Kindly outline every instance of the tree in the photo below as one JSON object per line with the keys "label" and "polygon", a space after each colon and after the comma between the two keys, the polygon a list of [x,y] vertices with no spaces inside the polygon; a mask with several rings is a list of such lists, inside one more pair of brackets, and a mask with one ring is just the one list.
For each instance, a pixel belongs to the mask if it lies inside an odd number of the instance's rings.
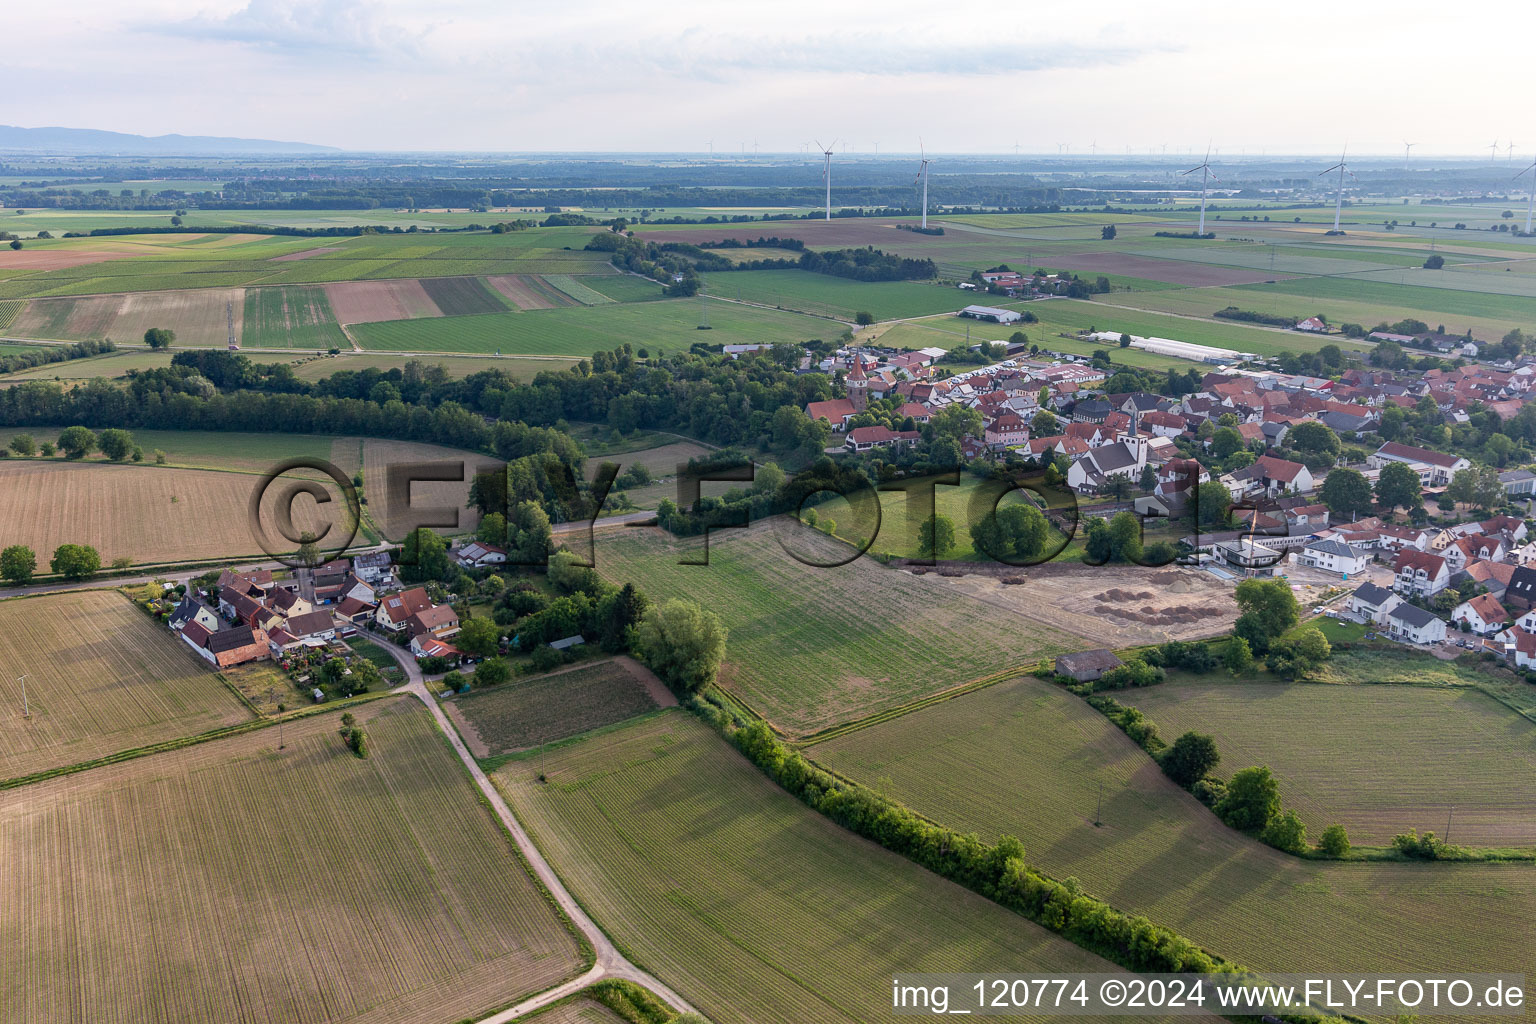
{"label": "tree", "polygon": [[1112,240],[1116,237],[1117,231],[1116,226],[1112,224],[1101,227],[1101,240]]}
{"label": "tree", "polygon": [[1043,514],[1032,503],[1020,502],[999,507],[971,529],[973,544],[981,551],[996,560],[1017,563],[1039,554],[1049,536],[1049,526]]}
{"label": "tree", "polygon": [[128,431],[115,428],[111,428],[102,431],[98,436],[98,445],[101,451],[114,461],[121,461],[127,458],[135,448],[132,436]]}
{"label": "tree", "polygon": [[946,406],[930,419],[930,423],[935,437],[946,437],[958,441],[966,436],[981,437],[983,430],[983,418],[978,410],[955,403]]}
{"label": "tree", "polygon": [[1181,786],[1189,788],[1217,767],[1221,759],[1213,737],[1189,730],[1182,735],[1158,758],[1164,773]]}
{"label": "tree", "polygon": [[1198,526],[1222,528],[1227,525],[1232,499],[1229,489],[1217,480],[1213,479],[1207,482],[1197,484],[1194,489],[1193,515]]}
{"label": "tree", "polygon": [[1210,448],[1211,454],[1218,459],[1225,459],[1245,447],[1245,443],[1239,431],[1230,427],[1223,427],[1215,431],[1211,441]]}
{"label": "tree", "polygon": [[725,649],[727,631],[716,615],[693,602],[681,599],[671,599],[647,609],[636,630],[635,645],[641,661],[680,694],[692,694],[710,685],[716,680]]}
{"label": "tree", "polygon": [[29,457],[36,453],[36,443],[31,434],[17,434],[10,443],[11,450],[21,457]]}
{"label": "tree", "polygon": [[1377,501],[1390,512],[1399,507],[1412,507],[1420,502],[1422,491],[1419,476],[1408,465],[1398,462],[1389,462],[1382,470],[1378,479],[1375,490]]}
{"label": "tree", "polygon": [[444,540],[428,528],[422,527],[411,532],[407,537],[403,546],[401,565],[402,578],[408,582],[422,582],[441,579],[451,570],[451,563],[448,557]]}
{"label": "tree", "polygon": [[10,545],[0,552],[0,577],[15,585],[23,585],[30,581],[36,569],[36,557],[32,549],[23,545]]}
{"label": "tree", "polygon": [[294,560],[298,565],[312,568],[323,563],[324,559],[317,542],[315,534],[308,531],[301,532],[299,547],[295,551]]}
{"label": "tree", "polygon": [[518,504],[513,510],[512,519],[507,528],[507,543],[511,559],[520,564],[536,564],[547,559],[553,547],[551,525],[548,515],[536,501],[525,501]]}
{"label": "tree", "polygon": [[1149,463],[1143,467],[1138,481],[1141,491],[1150,493],[1155,489],[1157,482],[1157,474],[1156,470],[1152,464]]}
{"label": "tree", "polygon": [[[625,583],[623,587],[606,594],[600,602],[597,611],[597,619],[600,645],[605,652],[617,653],[629,650],[633,643],[634,628],[643,615],[648,605],[648,600],[630,583]],[[807,511],[808,525],[815,525],[809,520],[815,509]]]}
{"label": "tree", "polygon": [[1318,850],[1326,856],[1334,858],[1341,858],[1347,854],[1350,848],[1350,842],[1348,838],[1346,829],[1341,824],[1333,824],[1324,829],[1318,844]]}
{"label": "tree", "polygon": [[70,580],[85,579],[101,569],[101,558],[95,548],[87,545],[63,544],[56,549],[50,563],[52,571]]}
{"label": "tree", "polygon": [[1234,636],[1229,639],[1223,659],[1224,667],[1234,676],[1240,676],[1250,668],[1253,659],[1250,645],[1244,637]]}
{"label": "tree", "polygon": [[867,311],[858,311],[855,315],[855,323],[862,327],[871,325],[875,322],[875,318],[873,314]]}
{"label": "tree", "polygon": [[[1292,635],[1282,637],[1273,641],[1266,663],[1267,667],[1276,674],[1295,679],[1302,679],[1331,656],[1331,646],[1322,632],[1314,626],[1309,626]],[[1441,595],[1447,597],[1452,608],[1457,603],[1455,591],[1443,591]]]}
{"label": "tree", "polygon": [[1055,436],[1059,431],[1057,418],[1050,410],[1042,408],[1036,412],[1031,421],[1031,434],[1037,437],[1046,437]]}
{"label": "tree", "polygon": [[1306,827],[1294,811],[1286,811],[1272,819],[1264,829],[1261,837],[1262,841],[1280,850],[1294,854],[1301,854],[1306,848]]}
{"label": "tree", "polygon": [[1125,349],[1130,347],[1132,343],[1132,337],[1127,333],[1122,333],[1119,338],[1118,344],[1120,348]]}
{"label": "tree", "polygon": [[18,251],[23,248],[23,244],[18,238],[9,242],[9,247],[14,251]]}
{"label": "tree", "polygon": [[1215,806],[1216,813],[1229,826],[1244,831],[1257,832],[1263,830],[1280,811],[1279,784],[1267,766],[1254,766],[1237,771],[1227,785],[1226,795]]}
{"label": "tree", "polygon": [[461,624],[460,631],[454,639],[454,645],[467,653],[484,658],[494,655],[497,651],[500,639],[500,628],[492,619],[481,617],[466,619]]}
{"label": "tree", "polygon": [[935,514],[927,519],[919,528],[919,553],[924,557],[943,558],[955,548],[955,531],[953,522],[946,516]]}
{"label": "tree", "polygon": [[1337,457],[1341,449],[1341,444],[1335,432],[1324,424],[1314,421],[1306,421],[1296,425],[1287,433],[1287,441],[1290,446],[1304,453]]}
{"label": "tree", "polygon": [[1235,590],[1235,597],[1242,612],[1234,624],[1234,633],[1247,641],[1251,649],[1258,654],[1267,652],[1272,641],[1296,625],[1299,620],[1299,606],[1287,582],[1282,579],[1272,580],[1248,579],[1239,582]]}
{"label": "tree", "polygon": [[1336,522],[1357,519],[1370,513],[1372,503],[1372,490],[1369,482],[1359,471],[1345,467],[1332,469],[1325,479],[1319,494],[1321,502],[1328,507]]}
{"label": "tree", "polygon": [[1110,521],[1108,531],[1111,550],[1111,558],[1116,561],[1130,563],[1140,563],[1143,554],[1142,527],[1140,518],[1131,510],[1123,510],[1115,515]]}
{"label": "tree", "polygon": [[476,537],[481,543],[498,547],[504,545],[507,539],[507,526],[505,516],[496,511],[482,517],[476,531]]}
{"label": "tree", "polygon": [[1422,267],[1425,269],[1438,270],[1443,268],[1445,261],[1443,256],[1438,253],[1433,253],[1423,261]]}
{"label": "tree", "polygon": [[174,330],[162,328],[149,328],[144,335],[144,341],[147,346],[155,350],[170,348],[176,338]]}
{"label": "tree", "polygon": [[64,452],[68,458],[75,459],[82,458],[96,449],[97,443],[96,435],[88,429],[82,426],[73,426],[64,430],[61,434],[58,441],[58,448]]}
{"label": "tree", "polygon": [[507,662],[501,658],[489,658],[478,665],[474,672],[474,678],[475,684],[483,687],[498,685],[510,679],[512,674],[511,669]]}

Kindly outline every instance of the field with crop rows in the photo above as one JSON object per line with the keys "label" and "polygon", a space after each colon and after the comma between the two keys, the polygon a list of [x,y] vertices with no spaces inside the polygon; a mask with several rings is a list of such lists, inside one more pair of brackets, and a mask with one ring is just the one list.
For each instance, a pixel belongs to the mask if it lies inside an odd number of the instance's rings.
{"label": "field with crop rows", "polygon": [[338,715],[323,715],[287,725],[281,752],[273,728],[0,793],[0,859],[11,868],[0,875],[0,940],[7,952],[7,968],[0,980],[0,1018],[21,1024],[71,1020],[139,1024],[162,1021],[402,1022],[475,1018],[579,971],[578,945],[530,877],[424,708],[409,698],[353,709],[369,736],[370,758],[352,756],[336,733]]}
{"label": "field with crop rows", "polygon": [[0,304],[0,331],[7,330],[11,327],[16,318],[27,304],[25,300],[2,300]]}
{"label": "field with crop rows", "polygon": [[[1141,708],[1170,738],[1192,728],[1215,736],[1227,768],[1266,763],[1279,776],[1287,805],[1298,811],[1314,835],[1333,822],[1345,824],[1355,842],[1389,846],[1393,835],[1411,828],[1442,833],[1450,816],[1454,841],[1477,846],[1536,846],[1536,727],[1480,691],[1407,686],[1290,685],[1282,683],[1189,682],[1134,692],[1122,702]],[[1287,723],[1284,735],[1273,729],[1276,722]]]}
{"label": "field with crop rows", "polygon": [[[0,779],[7,779],[247,721],[252,713],[203,661],[122,595],[111,591],[85,591],[0,602],[0,758]],[[24,674],[31,719],[21,717],[22,697],[17,677]]]}
{"label": "field with crop rows", "polygon": [[[721,682],[784,731],[804,734],[915,700],[1005,668],[1078,646],[1072,637],[953,590],[939,580],[889,569],[866,557],[832,569],[803,564],[781,546],[774,525],[789,523],[782,518],[744,530],[715,530],[709,538],[709,565],[679,565],[679,557],[703,558],[698,541],[678,542],[656,530],[629,530],[596,539],[596,569],[615,583],[632,582],[653,598],[689,598],[718,613],[730,632]],[[806,529],[787,541],[794,550],[824,563],[848,557],[848,546]]]}
{"label": "field with crop rows", "polygon": [[482,279],[469,277],[456,278],[429,278],[420,282],[428,295],[446,316],[452,316],[504,312],[510,308]]}
{"label": "field with crop rows", "polygon": [[563,275],[544,275],[544,281],[585,305],[600,305],[615,301],[607,295],[590,287],[579,278],[567,274]]}
{"label": "field with crop rows", "polygon": [[295,287],[246,289],[243,343],[252,347],[323,349],[351,347],[338,325],[325,291],[319,287]]}
{"label": "field with crop rows", "polygon": [[508,300],[511,305],[520,310],[533,310],[568,307],[580,304],[577,300],[553,285],[541,275],[493,275],[487,278],[487,283]]}
{"label": "field with crop rows", "polygon": [[756,270],[706,274],[707,289],[711,295],[851,321],[858,311],[869,311],[878,321],[956,311],[976,300],[974,295],[929,283],[911,282],[862,282],[801,270]]}
{"label": "field with crop rows", "polygon": [[[362,462],[370,515],[387,537],[399,541],[429,518],[457,518],[457,527],[442,527],[441,532],[451,534],[474,530],[479,522],[478,510],[466,507],[471,484],[476,473],[497,470],[505,464],[490,456],[422,443],[391,441],[370,438],[362,441]],[[409,507],[393,500],[389,489],[390,467],[398,467],[401,473],[407,467],[421,464],[447,464],[452,468],[463,467],[463,481],[419,481],[410,485]]]}
{"label": "field with crop rows", "polygon": [[[710,302],[705,306],[695,299],[648,303],[627,303],[463,317],[361,324],[352,331],[362,347],[369,350],[569,355],[585,358],[598,350],[608,350],[628,342],[635,346],[675,352],[700,341],[712,344],[797,342],[837,336],[837,324],[795,313],[756,308],[732,303]],[[697,329],[706,315],[712,330],[704,332]]]}
{"label": "field with crop rows", "polygon": [[1112,966],[1023,919],[842,830],[781,790],[698,720],[673,710],[503,767],[493,776],[574,893],[621,946],[676,988],[717,1024],[786,1024],[894,1020],[888,1002],[889,977],[902,971],[983,971],[1002,963],[1019,972],[1110,971]]}
{"label": "field with crop rows", "polygon": [[615,301],[623,302],[648,301],[664,298],[661,286],[655,282],[630,275],[586,278],[583,283],[588,287]]}
{"label": "field with crop rows", "polygon": [[[1128,912],[1141,913],[1240,963],[1266,970],[1432,971],[1443,965],[1448,947],[1481,962],[1522,962],[1529,947],[1530,921],[1536,910],[1536,873],[1529,864],[1333,863],[1295,859],[1231,831],[1193,797],[1173,785],[1144,752],[1078,697],[1025,676],[812,746],[809,756],[958,831],[974,831],[989,841],[1004,833],[1020,837],[1032,862],[1058,877],[1077,876],[1085,889]],[[1243,763],[1224,761],[1217,774],[1226,775]],[[1101,827],[1093,825],[1102,784]],[[1407,746],[1398,756],[1413,759]]]}
{"label": "field with crop rows", "polygon": [[583,664],[536,676],[520,678],[452,700],[446,704],[476,757],[494,756],[545,744],[618,722],[661,706],[675,706],[676,700],[654,675],[627,657]]}

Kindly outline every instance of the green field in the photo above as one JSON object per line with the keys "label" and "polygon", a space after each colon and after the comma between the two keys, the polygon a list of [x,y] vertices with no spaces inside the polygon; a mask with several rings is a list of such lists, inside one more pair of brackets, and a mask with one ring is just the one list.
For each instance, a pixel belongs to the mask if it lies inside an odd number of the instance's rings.
{"label": "green field", "polygon": [[[789,524],[783,517],[745,530],[717,530],[709,537],[709,565],[679,565],[679,557],[702,558],[699,543],[679,543],[655,530],[630,530],[596,539],[597,570],[616,583],[633,582],[654,599],[683,596],[717,612],[730,631],[722,683],[784,731],[801,735],[891,708],[1036,658],[1081,646],[1072,637],[955,591],[942,581],[887,568],[866,557],[836,568],[804,565],[779,545],[774,526]],[[786,543],[824,563],[848,557],[848,546],[808,529]]]}
{"label": "green field", "polygon": [[[451,318],[438,318],[358,324],[351,331],[365,349],[391,351],[440,351],[587,356],[598,350],[608,350],[627,343],[675,353],[699,341],[709,344],[795,342],[834,337],[840,332],[837,324],[799,314],[756,308],[733,303],[710,302],[705,307],[696,299],[649,303],[627,303]],[[707,315],[711,331],[698,331],[702,317]]]}
{"label": "green field", "polygon": [[[135,443],[144,449],[146,464],[155,465],[154,452],[159,449],[167,455],[167,466],[264,474],[279,459],[302,457],[333,460],[349,472],[357,468],[358,438],[342,439],[327,435],[273,434],[242,432],[136,430],[131,432]],[[58,439],[59,428],[0,428],[0,445],[8,445],[17,434],[29,434],[39,442]],[[107,462],[105,456],[93,455],[82,463]]]}
{"label": "green field", "polygon": [[801,270],[754,270],[706,274],[707,289],[710,295],[851,321],[858,311],[870,311],[878,321],[958,311],[975,299],[975,295],[929,283],[907,282],[862,282]]}
{"label": "green field", "polygon": [[586,287],[618,302],[628,302],[657,300],[664,298],[661,286],[655,282],[628,274],[620,275],[588,278],[582,282]]}
{"label": "green field", "polygon": [[1443,833],[1449,816],[1455,842],[1478,846],[1536,846],[1536,727],[1480,691],[1409,686],[1354,686],[1219,681],[1182,682],[1129,693],[1122,702],[1141,708],[1169,738],[1191,729],[1214,735],[1227,772],[1252,764],[1267,764],[1278,774],[1287,805],[1298,812],[1314,835],[1333,822],[1343,823],[1356,843],[1390,846],[1392,835],[1414,829]]}
{"label": "green field", "polygon": [[[487,370],[498,370],[518,380],[529,381],[542,372],[558,372],[576,364],[576,358],[547,357],[465,356],[445,354],[421,358],[389,353],[362,353],[345,350],[340,355],[313,359],[296,368],[295,375],[303,380],[314,381],[338,372],[371,369],[383,371],[404,367],[407,362],[414,360],[444,367],[450,377],[459,378]],[[253,362],[264,363],[282,357],[266,353],[250,353]]]}
{"label": "green field", "polygon": [[325,292],[321,287],[295,287],[250,289],[246,290],[243,343],[252,347],[267,348],[290,347],[312,349],[346,348],[350,346],[336,321]]}
{"label": "green field", "polygon": [[578,973],[583,967],[579,945],[532,877],[425,709],[413,698],[396,698],[352,708],[369,739],[370,757],[359,759],[343,746],[335,713],[286,724],[281,751],[274,727],[0,793],[0,940],[7,951],[0,1019],[21,1024],[67,1021],[122,1022],[270,1020],[372,1024],[421,1020],[473,1020]]}
{"label": "green field", "polygon": [[623,950],[676,988],[717,1024],[793,1024],[900,1020],[889,1009],[890,975],[906,971],[1076,971],[1112,971],[1113,966],[1020,917],[844,831],[782,791],[698,720],[681,711],[670,711],[577,743],[510,763],[495,773],[495,780],[572,891]]}
{"label": "green field", "polygon": [[[1529,957],[1531,916],[1536,912],[1536,872],[1527,864],[1330,863],[1292,858],[1228,829],[1190,795],[1174,786],[1138,746],[1080,699],[1029,676],[997,685],[813,746],[807,755],[943,824],[991,840],[1005,833],[1020,837],[1033,864],[1058,877],[1077,876],[1085,889],[1127,912],[1144,914],[1224,956],[1259,970],[1431,971],[1443,968],[1448,949],[1478,962],[1523,962]],[[1301,745],[1306,732],[1281,726],[1280,733]],[[1411,762],[1416,752],[1405,745],[1399,756]]]}
{"label": "green field", "polygon": [[[26,302],[22,300],[2,300],[0,304],[0,331],[8,329],[25,306]],[[16,354],[16,350],[7,345],[4,349],[0,349],[0,354]]]}
{"label": "green field", "polygon": [[465,277],[461,278],[430,278],[422,280],[422,287],[442,311],[445,316],[453,316],[503,312],[508,310],[508,306],[482,279]]}
{"label": "green field", "polygon": [[666,692],[640,665],[626,658],[579,665],[539,676],[523,677],[452,700],[451,708],[474,753],[481,757],[501,755],[555,741],[618,722],[659,707],[655,696]]}
{"label": "green field", "polygon": [[603,292],[590,287],[583,281],[569,274],[544,275],[544,281],[584,305],[601,305],[615,301],[612,297]]}

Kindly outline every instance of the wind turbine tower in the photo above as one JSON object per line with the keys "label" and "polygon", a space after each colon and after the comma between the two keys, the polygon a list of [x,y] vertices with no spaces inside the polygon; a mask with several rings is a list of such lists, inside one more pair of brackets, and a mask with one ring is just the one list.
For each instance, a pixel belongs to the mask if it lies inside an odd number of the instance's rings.
{"label": "wind turbine tower", "polygon": [[1341,153],[1341,158],[1339,162],[1319,173],[1319,176],[1330,173],[1335,170],[1339,171],[1338,189],[1337,187],[1335,219],[1333,229],[1335,233],[1340,231],[1342,200],[1344,192],[1344,176],[1347,172],[1353,180],[1355,176],[1348,171],[1344,153]]}
{"label": "wind turbine tower", "polygon": [[1211,170],[1209,163],[1209,147],[1206,156],[1202,163],[1182,173],[1188,175],[1198,171],[1202,171],[1202,182],[1201,201],[1198,234],[1205,235],[1205,219],[1209,180],[1216,177]]}
{"label": "wind turbine tower", "polygon": [[1418,143],[1405,142],[1405,170],[1408,169],[1411,153],[1411,149]]}
{"label": "wind turbine tower", "polygon": [[1517,180],[1529,172],[1533,177],[1528,205],[1527,218],[1525,224],[1525,235],[1530,235],[1532,231],[1533,214],[1536,210],[1536,159],[1533,159],[1533,163],[1517,174],[1513,180]]}
{"label": "wind turbine tower", "polygon": [[917,178],[914,182],[915,185],[920,181],[922,185],[922,212],[921,225],[922,229],[927,229],[928,185],[928,173],[929,161],[926,157],[924,148],[920,139],[920,166]]}
{"label": "wind turbine tower", "polygon": [[816,145],[822,150],[824,158],[824,169],[823,173],[825,186],[825,220],[830,222],[830,200],[831,166],[833,151],[837,141],[835,138],[831,146],[824,147],[817,140]]}

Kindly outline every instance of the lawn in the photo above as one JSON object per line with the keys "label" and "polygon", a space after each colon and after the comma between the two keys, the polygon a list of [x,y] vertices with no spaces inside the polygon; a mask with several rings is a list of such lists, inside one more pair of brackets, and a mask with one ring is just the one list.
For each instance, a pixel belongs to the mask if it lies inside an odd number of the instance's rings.
{"label": "lawn", "polygon": [[[247,721],[253,714],[207,665],[125,597],[113,591],[84,591],[76,593],[0,601],[0,778],[8,779]],[[23,719],[19,677],[23,674],[32,717]]]}
{"label": "lawn", "polygon": [[[943,580],[896,571],[865,557],[833,569],[804,564],[781,546],[776,527],[791,525],[784,517],[745,530],[715,530],[709,538],[708,565],[679,565],[679,557],[703,558],[698,539],[681,543],[657,530],[629,530],[596,538],[596,569],[615,583],[633,582],[653,599],[686,597],[719,614],[730,631],[722,684],[784,731],[801,735],[899,706],[1005,668],[1079,646],[1069,635],[956,591]],[[813,531],[797,529],[784,543],[823,564],[848,557],[849,547]]]}
{"label": "lawn", "polygon": [[1252,764],[1268,764],[1280,779],[1286,805],[1296,810],[1314,835],[1334,822],[1343,823],[1356,843],[1389,846],[1393,835],[1412,829],[1443,832],[1453,806],[1453,840],[1474,846],[1536,846],[1536,726],[1478,690],[1382,685],[1349,686],[1221,679],[1180,681],[1127,694],[1121,701],[1141,708],[1169,739],[1191,729],[1213,734],[1222,753],[1224,774]]}
{"label": "lawn", "polygon": [[[643,303],[622,303],[463,317],[410,320],[359,324],[352,331],[364,349],[396,351],[540,354],[588,357],[595,351],[612,349],[628,342],[635,346],[675,352],[700,342],[709,344],[795,342],[834,337],[841,331],[835,323],[798,314],[715,301],[705,304],[698,299]],[[697,329],[706,315],[712,330]]]}
{"label": "lawn", "polygon": [[[1118,907],[1176,929],[1212,951],[1256,969],[1275,971],[1329,970],[1386,973],[1440,970],[1449,947],[1479,963],[1526,962],[1536,904],[1536,875],[1527,864],[1333,863],[1295,859],[1231,831],[1193,797],[1173,785],[1139,747],[1084,702],[1051,685],[1024,676],[810,747],[809,756],[958,831],[977,831],[985,841],[1006,833],[1020,837],[1033,863],[1058,877],[1077,876],[1085,889]],[[1282,724],[1279,731],[1303,750],[1309,749],[1307,731]],[[1405,745],[1397,759],[1412,762],[1418,753]]]}
{"label": "lawn", "polygon": [[878,321],[957,311],[976,299],[975,295],[931,283],[909,282],[863,282],[801,270],[755,270],[707,274],[707,291],[712,295],[849,321],[860,311],[871,312]]}
{"label": "lawn", "polygon": [[580,971],[578,944],[527,871],[428,714],[414,699],[395,699],[353,709],[370,740],[368,760],[351,755],[337,735],[336,713],[287,724],[280,751],[276,727],[0,793],[0,926],[8,964],[0,991],[0,1019],[16,1022],[103,1021],[137,1024],[166,1021],[384,1022],[475,1019]]}
{"label": "lawn", "polygon": [[455,699],[446,704],[476,757],[490,757],[538,746],[612,724],[676,701],[653,675],[629,658],[620,658],[576,665],[539,676],[523,677]]}
{"label": "lawn", "polygon": [[673,985],[716,1024],[792,1024],[899,1020],[888,1007],[890,977],[902,972],[1009,970],[1021,973],[1113,971],[1115,967],[1018,916],[844,831],[785,793],[700,722],[681,711],[669,711],[601,735],[509,763],[493,777],[579,900],[625,952]]}

